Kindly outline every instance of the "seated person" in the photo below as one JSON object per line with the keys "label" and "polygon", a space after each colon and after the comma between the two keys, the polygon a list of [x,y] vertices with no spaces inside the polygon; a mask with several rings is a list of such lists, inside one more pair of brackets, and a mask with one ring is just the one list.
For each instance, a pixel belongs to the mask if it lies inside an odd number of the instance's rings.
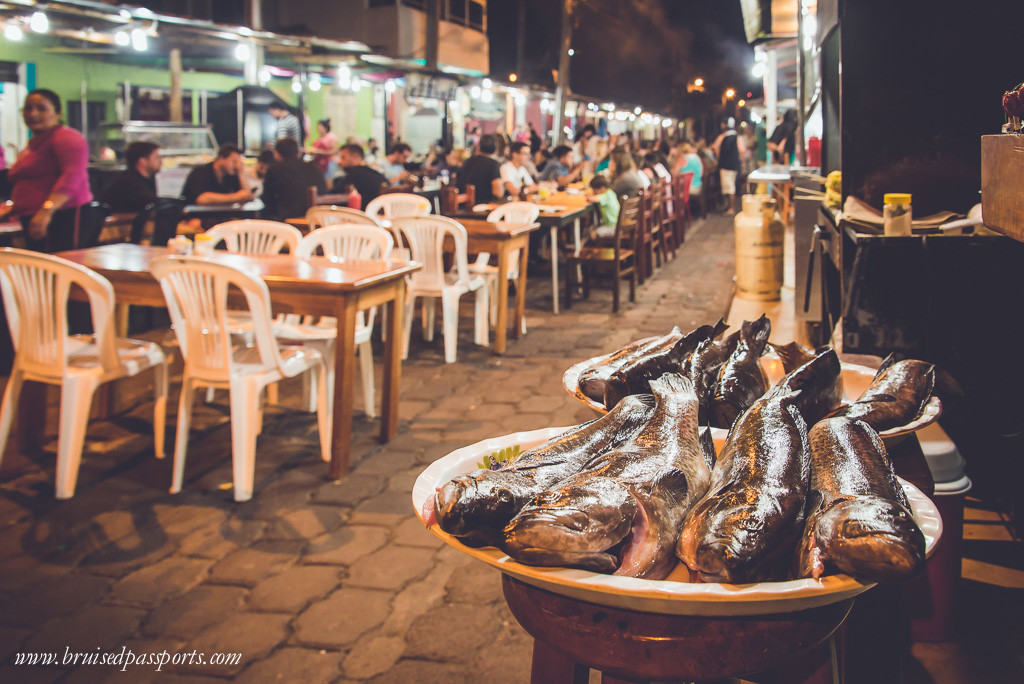
{"label": "seated person", "polygon": [[219,147],[215,161],[194,168],[187,177],[182,192],[182,197],[186,204],[209,205],[243,203],[253,198],[248,178],[243,169],[243,161],[240,149],[232,143],[227,143]]}
{"label": "seated person", "polygon": [[139,212],[157,199],[156,175],[163,166],[158,144],[147,141],[136,141],[128,145],[125,152],[126,169],[115,176],[102,192],[100,200],[114,211],[121,212]]}
{"label": "seated person", "polygon": [[386,184],[387,180],[382,174],[364,163],[364,151],[361,145],[350,143],[340,147],[338,160],[343,174],[334,178],[331,192],[341,194],[348,191],[348,186],[353,186],[361,196],[361,209],[365,210],[367,203],[379,195],[382,185]]}
{"label": "seated person", "polygon": [[526,166],[530,153],[529,143],[515,142],[510,145],[510,159],[500,166],[501,178],[504,184],[505,195],[513,197],[517,197],[523,192],[529,193],[535,191],[537,187]]}
{"label": "seated person", "polygon": [[598,203],[601,220],[601,225],[597,227],[596,232],[599,237],[609,237],[614,234],[614,230],[617,224],[620,210],[620,202],[614,191],[610,188],[610,183],[605,176],[599,174],[594,176],[590,182],[590,190],[586,193],[587,201]]}
{"label": "seated person", "polygon": [[327,191],[323,175],[315,164],[303,161],[300,156],[298,142],[291,138],[280,138],[275,143],[274,153],[277,160],[268,167],[264,180],[262,197],[264,204],[263,217],[272,220],[282,220],[304,216],[308,208],[308,189],[313,185],[321,195]]}
{"label": "seated person", "polygon": [[381,169],[389,184],[396,185],[409,180],[412,175],[405,167],[411,156],[412,150],[408,144],[399,142],[394,145],[391,152],[382,160]]}
{"label": "seated person", "polygon": [[460,193],[466,193],[466,185],[473,185],[475,189],[475,200],[480,203],[490,203],[505,196],[504,185],[500,171],[501,165],[494,157],[497,147],[497,142],[495,136],[491,134],[481,135],[477,148],[477,152],[464,162],[458,176],[458,188]]}
{"label": "seated person", "polygon": [[559,145],[552,150],[552,155],[541,172],[540,181],[556,181],[558,186],[562,188],[579,179],[584,167],[584,162],[573,167],[573,149],[567,145]]}

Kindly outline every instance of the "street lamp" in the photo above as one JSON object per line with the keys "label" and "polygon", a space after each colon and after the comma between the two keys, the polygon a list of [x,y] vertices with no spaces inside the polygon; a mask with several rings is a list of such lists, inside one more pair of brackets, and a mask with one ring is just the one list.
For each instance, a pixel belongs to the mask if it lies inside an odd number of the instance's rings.
{"label": "street lamp", "polygon": [[735,95],[735,90],[731,88],[730,88],[725,91],[725,95],[726,99],[730,99],[734,97]]}

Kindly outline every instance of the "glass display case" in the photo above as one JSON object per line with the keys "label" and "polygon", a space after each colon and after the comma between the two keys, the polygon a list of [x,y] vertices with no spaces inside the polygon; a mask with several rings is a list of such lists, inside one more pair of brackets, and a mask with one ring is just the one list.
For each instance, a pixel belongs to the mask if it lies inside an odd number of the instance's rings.
{"label": "glass display case", "polygon": [[113,175],[124,168],[124,153],[128,144],[138,141],[150,141],[159,145],[164,167],[156,177],[158,193],[161,197],[175,197],[179,195],[185,179],[192,167],[212,161],[215,157],[218,146],[211,126],[206,124],[197,125],[173,122],[127,121],[100,124],[90,142],[90,175],[94,193],[99,192],[110,180]]}

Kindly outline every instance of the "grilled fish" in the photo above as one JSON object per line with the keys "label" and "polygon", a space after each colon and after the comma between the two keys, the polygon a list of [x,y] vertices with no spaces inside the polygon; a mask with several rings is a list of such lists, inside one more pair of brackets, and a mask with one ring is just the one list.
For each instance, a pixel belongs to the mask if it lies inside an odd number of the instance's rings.
{"label": "grilled fish", "polygon": [[535,495],[553,486],[560,480],[578,471],[588,460],[628,440],[648,421],[654,410],[654,399],[649,395],[634,395],[604,416],[576,427],[522,454],[513,462],[498,470],[477,470],[455,478],[440,487],[428,504],[432,506],[432,511],[423,511],[428,527],[434,519],[444,531],[471,545],[496,545],[502,540],[502,529]]}
{"label": "grilled fish", "polygon": [[681,523],[688,509],[704,494],[710,481],[710,467],[715,455],[706,453],[711,434],[698,438],[698,402],[691,380],[679,374],[667,374],[649,381],[657,403],[651,419],[631,440],[591,460],[580,472],[560,482],[556,488],[538,495],[505,527],[505,550],[515,559],[534,565],[572,566],[596,571],[652,579],[663,579],[676,564],[673,554]]}
{"label": "grilled fish", "polygon": [[891,353],[879,369],[867,390],[853,403],[840,407],[831,413],[828,417],[848,417],[862,420],[879,432],[906,425],[914,420],[920,415],[931,398],[935,387],[935,365],[917,360],[906,360],[895,362]]}
{"label": "grilled fish", "polygon": [[604,401],[606,408],[611,409],[625,396],[650,392],[650,380],[667,373],[681,373],[689,358],[700,342],[709,339],[713,339],[722,333],[726,327],[723,319],[714,326],[702,325],[683,336],[670,347],[637,358],[623,366],[612,374],[606,383]]}
{"label": "grilled fish", "polygon": [[594,401],[603,403],[606,383],[611,375],[625,364],[643,356],[670,347],[684,335],[677,325],[667,335],[642,339],[629,344],[614,353],[601,363],[585,370],[579,376],[578,385],[581,392],[586,396]]}
{"label": "grilled fish", "polygon": [[831,566],[862,581],[906,581],[917,575],[924,568],[925,538],[912,516],[909,502],[891,467],[881,438],[865,421],[841,417],[819,421],[810,432],[811,474],[808,501],[808,516],[798,555],[798,576],[818,578]]}
{"label": "grilled fish", "polygon": [[729,428],[740,414],[769,389],[768,378],[760,363],[760,358],[763,354],[770,334],[771,324],[767,316],[763,315],[755,321],[745,321],[741,327],[739,339],[732,353],[720,369],[715,385],[715,393],[710,403],[709,411],[712,425],[718,427]]}

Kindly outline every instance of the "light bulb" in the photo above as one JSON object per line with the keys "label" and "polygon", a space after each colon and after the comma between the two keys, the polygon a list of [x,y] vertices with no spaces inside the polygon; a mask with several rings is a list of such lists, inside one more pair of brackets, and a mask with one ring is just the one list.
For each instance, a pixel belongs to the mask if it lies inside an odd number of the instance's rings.
{"label": "light bulb", "polygon": [[49,21],[45,12],[37,11],[32,14],[29,25],[32,30],[37,33],[46,33],[49,29]]}
{"label": "light bulb", "polygon": [[18,41],[22,40],[24,35],[22,30],[19,26],[12,24],[7,24],[4,29],[4,37],[11,41]]}
{"label": "light bulb", "polygon": [[148,38],[144,30],[140,28],[134,28],[131,32],[130,36],[132,48],[138,51],[145,51],[148,47]]}
{"label": "light bulb", "polygon": [[235,58],[243,62],[248,61],[251,55],[251,51],[249,45],[245,43],[238,43],[234,51]]}
{"label": "light bulb", "polygon": [[318,76],[313,76],[309,82],[309,86],[310,90],[315,92],[320,90],[322,86],[322,82]]}
{"label": "light bulb", "polygon": [[131,39],[130,35],[128,31],[122,30],[117,30],[114,35],[114,40],[117,45],[123,47],[128,47],[131,43]]}

